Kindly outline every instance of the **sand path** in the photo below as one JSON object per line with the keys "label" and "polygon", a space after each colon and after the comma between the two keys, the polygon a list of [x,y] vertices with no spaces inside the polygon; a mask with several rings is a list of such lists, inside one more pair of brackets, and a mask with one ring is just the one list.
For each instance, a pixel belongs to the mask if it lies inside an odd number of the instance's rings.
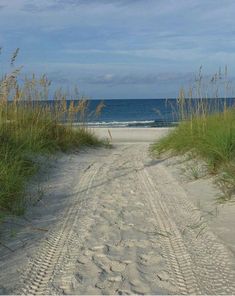
{"label": "sand path", "polygon": [[[117,144],[112,150],[102,149],[82,153],[58,163],[57,173],[50,191],[52,195],[50,203],[54,204],[54,208],[47,209],[46,215],[39,209],[39,213],[34,223],[37,227],[46,227],[50,230],[31,240],[24,248],[20,248],[10,255],[6,253],[1,265],[1,283],[7,291],[25,294],[188,294],[235,294],[235,279],[232,255],[208,228],[181,186],[160,162],[150,158],[148,154],[148,144],[144,143]],[[5,282],[11,277],[10,284]],[[7,290],[9,284],[12,288]]]}

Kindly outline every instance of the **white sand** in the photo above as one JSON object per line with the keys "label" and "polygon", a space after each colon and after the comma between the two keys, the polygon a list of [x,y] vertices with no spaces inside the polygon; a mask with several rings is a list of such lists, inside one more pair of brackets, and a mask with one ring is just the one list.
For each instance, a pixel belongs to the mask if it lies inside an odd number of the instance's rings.
{"label": "white sand", "polygon": [[[110,130],[114,145],[113,149],[91,149],[72,155],[60,155],[42,175],[39,185],[46,190],[43,198],[39,199],[35,206],[27,211],[26,218],[9,219],[2,227],[3,231],[0,249],[0,293],[47,294],[230,294],[235,294],[234,261],[234,254],[231,250],[229,241],[224,237],[220,236],[218,230],[204,214],[205,204],[199,209],[196,204],[199,192],[203,192],[204,198],[209,204],[213,201],[204,193],[208,190],[211,195],[211,184],[207,183],[194,187],[179,178],[181,172],[174,166],[168,166],[166,160],[152,160],[148,154],[149,144],[164,134],[169,129],[141,128],[132,128],[126,129],[114,128]],[[234,240],[234,230],[230,224],[233,219],[230,212],[230,218],[223,225]],[[93,130],[102,137],[108,136],[105,128]],[[35,200],[39,197],[35,192]]]}
{"label": "white sand", "polygon": [[112,141],[112,143],[134,143],[136,142],[151,143],[166,134],[170,129],[171,128],[92,128],[95,134],[102,138],[104,138],[108,139]]}
{"label": "white sand", "polygon": [[[216,176],[211,176],[203,169],[203,162],[199,160],[184,160],[188,157],[173,157],[165,161],[164,164],[168,170],[178,181],[185,190],[189,199],[200,209],[201,216],[206,220],[209,227],[235,255],[235,202],[234,197],[229,201],[223,201],[224,193],[220,190],[216,184]],[[195,174],[199,174],[199,178],[195,178]]]}

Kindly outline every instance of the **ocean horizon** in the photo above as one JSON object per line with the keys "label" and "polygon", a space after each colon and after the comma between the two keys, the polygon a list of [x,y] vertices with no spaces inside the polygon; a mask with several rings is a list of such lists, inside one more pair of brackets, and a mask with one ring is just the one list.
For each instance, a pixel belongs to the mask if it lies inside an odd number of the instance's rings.
{"label": "ocean horizon", "polygon": [[[89,99],[86,121],[88,126],[93,127],[163,127],[176,126],[180,118],[179,113],[179,107],[176,98],[166,99],[157,99],[149,98],[147,99],[102,99],[104,100],[96,99]],[[235,105],[235,98],[219,98],[213,99],[212,98],[203,100],[207,102],[208,106],[213,106],[216,101],[217,109],[222,111],[225,103],[230,107]],[[104,103],[104,107],[98,117],[96,116],[94,111],[101,101]],[[40,104],[44,104],[49,105],[53,108],[57,100],[49,100],[47,101],[36,101]],[[73,101],[75,105],[78,104],[79,100],[66,100],[67,106],[69,109],[70,102]],[[74,124],[80,124],[79,115],[74,115]],[[190,102],[190,104],[195,104],[199,99],[186,99],[186,102]],[[65,115],[63,122],[67,121]]]}

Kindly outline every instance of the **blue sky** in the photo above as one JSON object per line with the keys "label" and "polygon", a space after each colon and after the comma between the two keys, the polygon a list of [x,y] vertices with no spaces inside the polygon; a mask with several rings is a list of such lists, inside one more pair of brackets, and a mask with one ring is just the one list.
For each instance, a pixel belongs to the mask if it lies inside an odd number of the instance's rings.
{"label": "blue sky", "polygon": [[3,48],[0,62],[2,70],[6,69],[6,62],[15,48],[20,47],[20,53],[17,61],[18,65],[24,65],[24,73],[46,73],[52,81],[54,86],[61,86],[66,89],[78,85],[81,93],[94,98],[155,98],[176,97],[180,86],[189,85],[201,64],[205,74],[213,73],[227,64],[230,76],[235,76],[235,0],[229,0],[0,0],[0,44]]}

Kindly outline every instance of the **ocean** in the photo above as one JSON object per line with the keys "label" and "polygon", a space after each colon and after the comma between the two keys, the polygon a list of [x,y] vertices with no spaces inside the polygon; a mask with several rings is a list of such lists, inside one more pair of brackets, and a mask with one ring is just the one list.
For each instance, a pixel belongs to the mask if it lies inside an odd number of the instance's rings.
{"label": "ocean", "polygon": [[[174,99],[169,100],[163,99],[116,99],[112,100],[104,100],[105,107],[103,109],[99,117],[90,117],[87,124],[94,126],[126,127],[151,127],[168,126],[174,124],[177,120],[175,112],[172,111],[172,106],[176,107],[176,100]],[[92,100],[90,102],[90,110],[94,110],[100,101]]]}
{"label": "ocean", "polygon": [[[110,127],[165,127],[177,125],[179,118],[177,99],[113,99],[111,100],[103,100],[105,106],[99,116],[95,116],[93,112],[101,101],[99,100],[90,100],[89,103],[87,122],[89,126]],[[208,99],[204,100],[213,109],[216,103],[216,108],[222,111],[226,100],[226,106],[235,106],[235,98],[220,99],[216,99]],[[48,101],[42,101],[39,103],[49,105],[53,108],[55,101],[52,100]],[[198,99],[192,99],[189,104],[197,104]],[[79,116],[75,116],[75,123],[79,124]],[[67,100],[67,108],[69,105],[71,100]],[[63,121],[66,122],[66,116]],[[75,101],[75,105],[79,102]]]}
{"label": "ocean", "polygon": [[[92,117],[88,118],[88,124],[92,126],[126,127],[163,127],[172,126],[176,125],[179,120],[179,115],[178,108],[177,99],[114,99],[112,100],[103,100],[105,106],[101,113],[100,117]],[[221,98],[222,99],[207,99],[206,101],[208,106],[211,106],[211,109],[213,109],[215,104],[217,105],[217,110],[218,108],[222,111],[226,100],[226,105],[231,107],[235,105],[235,98],[229,98],[225,99]],[[100,101],[94,100],[90,100],[90,110],[94,110]],[[197,104],[198,100],[194,99],[195,100],[191,100],[191,104]]]}

